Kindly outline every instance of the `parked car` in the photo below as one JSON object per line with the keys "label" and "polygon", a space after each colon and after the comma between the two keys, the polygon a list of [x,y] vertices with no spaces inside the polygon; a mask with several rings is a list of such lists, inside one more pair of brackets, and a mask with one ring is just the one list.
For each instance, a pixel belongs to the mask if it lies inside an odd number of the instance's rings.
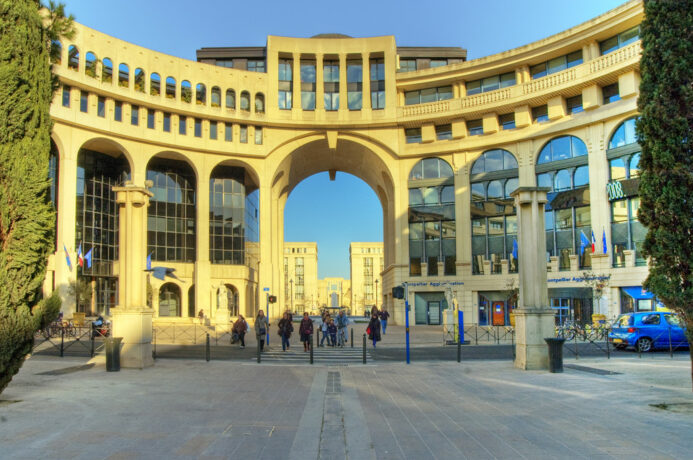
{"label": "parked car", "polygon": [[673,312],[640,312],[622,314],[615,320],[609,333],[609,341],[617,348],[624,349],[628,347],[632,347],[639,351],[644,352],[659,348],[680,347],[689,347],[685,334],[685,329],[682,319]]}

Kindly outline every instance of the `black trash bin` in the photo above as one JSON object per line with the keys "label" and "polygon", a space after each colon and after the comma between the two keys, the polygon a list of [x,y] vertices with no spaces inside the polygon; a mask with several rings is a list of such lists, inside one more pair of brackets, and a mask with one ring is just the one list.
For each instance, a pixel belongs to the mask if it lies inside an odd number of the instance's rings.
{"label": "black trash bin", "polygon": [[120,371],[120,347],[122,338],[118,337],[109,337],[105,339],[106,370],[110,372]]}
{"label": "black trash bin", "polygon": [[562,338],[544,338],[548,346],[549,358],[549,371],[552,373],[563,373],[563,345],[566,339]]}

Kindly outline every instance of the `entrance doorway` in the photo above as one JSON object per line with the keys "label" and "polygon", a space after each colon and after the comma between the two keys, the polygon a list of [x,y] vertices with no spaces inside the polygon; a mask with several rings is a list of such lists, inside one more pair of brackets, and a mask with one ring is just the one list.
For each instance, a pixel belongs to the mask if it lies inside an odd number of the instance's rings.
{"label": "entrance doorway", "polygon": [[501,301],[495,301],[492,305],[492,326],[501,326],[505,325],[506,321],[505,310],[505,303]]}
{"label": "entrance doorway", "polygon": [[428,302],[427,306],[428,318],[428,325],[437,325],[441,324],[441,307],[440,302],[436,301],[432,302]]}

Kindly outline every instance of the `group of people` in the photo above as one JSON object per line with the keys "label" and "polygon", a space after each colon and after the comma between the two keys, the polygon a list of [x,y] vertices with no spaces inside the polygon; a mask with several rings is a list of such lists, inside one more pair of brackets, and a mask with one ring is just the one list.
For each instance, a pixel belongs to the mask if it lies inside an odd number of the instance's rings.
{"label": "group of people", "polygon": [[[327,312],[323,312],[321,330],[323,335],[319,346],[324,346],[324,342],[327,341],[328,346],[337,346],[344,347],[347,341],[347,329],[349,321],[347,316],[342,309],[337,316],[335,321]],[[377,341],[381,341],[381,333],[385,335],[389,314],[385,309],[379,310],[374,306],[371,311],[370,319],[366,331],[369,340],[371,340],[375,349]],[[287,311],[278,322],[278,334],[281,338],[283,352],[290,349],[290,338],[294,330],[292,313]],[[263,310],[259,310],[255,320],[254,329],[261,351],[264,351],[265,342],[270,326],[269,320]],[[314,331],[313,321],[305,311],[299,326],[300,339],[303,344],[305,353],[310,350],[311,335]],[[245,348],[245,335],[250,328],[243,315],[239,315],[232,327],[232,343],[240,342],[240,348]]]}

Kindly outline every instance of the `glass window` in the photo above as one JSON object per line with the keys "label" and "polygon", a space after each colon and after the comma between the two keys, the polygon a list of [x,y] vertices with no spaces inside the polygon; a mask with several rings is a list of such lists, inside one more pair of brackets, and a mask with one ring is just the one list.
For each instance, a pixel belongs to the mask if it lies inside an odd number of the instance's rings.
{"label": "glass window", "polygon": [[506,181],[505,186],[505,195],[506,199],[511,197],[511,193],[515,191],[517,188],[519,184],[517,178],[511,178]]}
{"label": "glass window", "polygon": [[618,83],[613,84],[609,85],[602,88],[603,98],[603,103],[608,104],[620,100],[619,90]]}
{"label": "glass window", "polygon": [[578,113],[583,111],[582,100],[582,95],[576,95],[578,96],[571,97],[566,99],[566,103],[567,109],[568,114],[573,114]]}
{"label": "glass window", "polygon": [[292,108],[293,75],[293,59],[279,59],[278,68],[278,105],[280,109],[288,110]]}
{"label": "glass window", "polygon": [[552,59],[546,62],[535,65],[530,68],[530,74],[533,79],[544,77],[544,76],[562,71],[568,68],[573,67],[582,63],[582,50],[577,50],[577,51]]}
{"label": "glass window", "polygon": [[609,161],[610,171],[610,180],[621,180],[626,178],[625,158],[617,158]]}
{"label": "glass window", "polygon": [[247,133],[248,129],[247,125],[240,125],[240,130],[239,141],[242,143],[247,143],[248,141]]}
{"label": "glass window", "polygon": [[555,174],[554,179],[555,180],[554,189],[556,191],[572,189],[571,178],[571,171],[566,169],[564,170],[560,170]]}
{"label": "glass window", "polygon": [[249,59],[247,62],[247,70],[253,72],[259,72],[263,73],[266,71],[265,68],[265,60]]}
{"label": "glass window", "polygon": [[602,55],[607,54],[631,43],[639,39],[640,39],[640,26],[638,25],[615,36],[601,42],[600,43],[600,51]]}
{"label": "glass window", "polygon": [[240,109],[245,111],[249,111],[250,109],[250,96],[249,92],[245,91],[244,90],[241,94],[240,101]]}
{"label": "glass window", "polygon": [[232,129],[233,125],[230,123],[225,123],[225,140],[226,142],[230,142],[233,140]]}
{"label": "glass window", "polygon": [[301,72],[301,105],[303,110],[315,110],[316,73],[316,65],[314,61],[301,61],[300,74]]}
{"label": "glass window", "polygon": [[114,120],[119,122],[122,121],[122,102],[120,101],[115,101],[114,108]]}
{"label": "glass window", "polygon": [[164,132],[170,132],[171,130],[171,114],[165,112],[163,115],[163,128]]}
{"label": "glass window", "polygon": [[62,98],[62,106],[65,107],[69,108],[70,106],[70,95],[71,87],[67,85],[63,85]]}
{"label": "glass window", "polygon": [[540,78],[546,76],[547,74],[547,67],[546,63],[540,63],[542,64],[535,65],[530,67],[530,72],[532,79]]}
{"label": "glass window", "polygon": [[255,127],[255,144],[257,145],[261,145],[263,142],[263,131],[262,127]]}
{"label": "glass window", "polygon": [[466,94],[467,96],[495,90],[515,85],[516,81],[515,72],[509,72],[502,74],[493,76],[478,80],[472,81],[466,83]]}
{"label": "glass window", "polygon": [[421,141],[421,128],[407,128],[409,129],[405,129],[405,133],[406,143],[420,143]]}
{"label": "glass window", "polygon": [[98,96],[97,103],[97,116],[101,117],[105,117],[105,97],[102,96]]}
{"label": "glass window", "polygon": [[541,164],[579,156],[587,156],[587,148],[583,141],[574,136],[561,136],[551,140],[544,146],[540,152],[537,164]]}
{"label": "glass window", "polygon": [[639,166],[640,158],[640,153],[635,153],[637,154],[632,155],[630,160],[629,175],[630,178],[636,177],[640,175],[640,170]]}
{"label": "glass window", "polygon": [[371,105],[372,109],[385,109],[385,78],[384,59],[370,59],[370,75]]}
{"label": "glass window", "polygon": [[202,135],[202,120],[195,117],[194,122],[194,136],[197,137],[201,137]]}
{"label": "glass window", "polygon": [[576,169],[574,175],[574,188],[576,188],[584,186],[589,185],[589,179],[588,166],[581,166]]}
{"label": "glass window", "polygon": [[138,125],[139,123],[139,107],[135,105],[131,105],[131,124],[134,125]]}
{"label": "glass window", "polygon": [[568,230],[572,229],[572,207],[567,209],[562,209],[555,211],[556,230]]}
{"label": "glass window", "polygon": [[481,85],[482,81],[481,80],[477,80],[475,81],[467,82],[466,85],[466,92],[467,96],[469,96],[481,93]]}
{"label": "glass window", "polygon": [[415,59],[400,59],[400,66],[399,71],[402,72],[414,71],[417,70],[417,66],[416,61]]}
{"label": "glass window", "polygon": [[215,121],[210,121],[209,124],[209,133],[210,139],[215,140],[217,139],[217,122]]}
{"label": "glass window", "polygon": [[552,190],[553,190],[553,181],[552,174],[550,173],[545,173],[537,175],[537,183],[539,187],[547,187]]}
{"label": "glass window", "polygon": [[80,111],[86,113],[88,112],[88,97],[89,93],[85,91],[80,91]]}
{"label": "glass window", "polygon": [[497,180],[489,182],[487,190],[487,196],[489,200],[494,199],[498,199],[503,198],[504,194],[503,186],[500,180]]}
{"label": "glass window", "polygon": [[[265,111],[264,95],[261,93],[257,93],[255,96],[255,112],[258,113],[264,113]],[[291,102],[291,97],[289,96],[287,100],[287,101],[290,105]]]}
{"label": "glass window", "polygon": [[155,111],[152,109],[147,109],[147,128],[150,129],[154,129],[155,127]]}
{"label": "glass window", "polygon": [[467,126],[468,130],[470,136],[477,135],[482,135],[483,133],[483,122],[480,118],[476,120],[471,120],[467,122]]}
{"label": "glass window", "polygon": [[187,131],[187,120],[185,116],[183,116],[179,115],[179,123],[178,121],[179,127],[179,134],[182,135],[186,135]]}
{"label": "glass window", "polygon": [[236,100],[235,91],[231,89],[227,89],[225,99],[225,105],[227,109],[235,109],[236,104]]}
{"label": "glass window", "polygon": [[532,108],[532,115],[533,121],[539,123],[548,121],[548,108],[546,104],[541,106],[535,107]]}
{"label": "glass window", "polygon": [[579,50],[574,52],[567,55],[566,57],[567,63],[567,67],[569,68],[582,64],[583,61],[582,50]]}
{"label": "glass window", "polygon": [[514,112],[510,112],[512,113],[504,114],[499,116],[499,125],[500,123],[502,129],[504,130],[515,129],[516,125],[515,124],[515,116]]}
{"label": "glass window", "polygon": [[447,124],[445,125],[438,125],[435,127],[436,135],[437,140],[447,140],[452,139],[452,129],[451,124]]}
{"label": "glass window", "polygon": [[362,106],[362,96],[363,68],[362,61],[358,60],[349,60],[347,63],[347,103],[349,110],[361,110]]}
{"label": "glass window", "polygon": [[636,131],[636,118],[630,118],[621,123],[615,131],[610,140],[608,149],[610,149],[638,142]]}

